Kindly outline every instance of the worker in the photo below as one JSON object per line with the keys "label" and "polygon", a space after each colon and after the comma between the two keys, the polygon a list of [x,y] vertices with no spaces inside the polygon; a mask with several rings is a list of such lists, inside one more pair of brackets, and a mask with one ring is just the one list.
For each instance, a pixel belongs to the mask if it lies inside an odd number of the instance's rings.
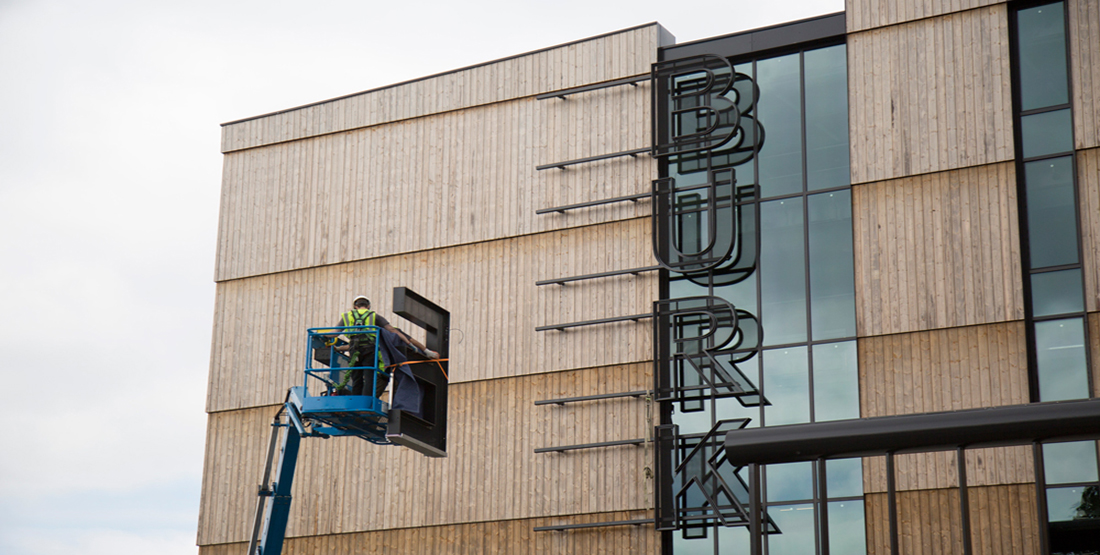
{"label": "worker", "polygon": [[[343,313],[338,326],[346,327],[359,326],[376,326],[392,333],[401,341],[431,360],[439,358],[439,354],[426,348],[423,344],[392,325],[383,317],[371,310],[371,303],[366,296],[360,295],[353,300],[352,310]],[[377,333],[352,332],[345,332],[351,341],[339,349],[349,353],[349,367],[367,367],[375,365],[376,339]],[[363,395],[368,386],[365,382],[363,368],[351,370],[344,382],[350,381],[352,395]],[[377,394],[379,398],[390,382],[390,373],[381,368],[382,372],[378,373]]]}

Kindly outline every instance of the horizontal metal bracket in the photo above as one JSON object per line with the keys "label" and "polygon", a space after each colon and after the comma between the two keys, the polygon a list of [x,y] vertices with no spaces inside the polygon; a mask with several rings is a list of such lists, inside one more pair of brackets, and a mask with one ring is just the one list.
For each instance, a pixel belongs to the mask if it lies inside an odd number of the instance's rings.
{"label": "horizontal metal bracket", "polygon": [[636,76],[623,78],[605,82],[577,87],[554,92],[541,94],[536,96],[536,100],[544,100],[552,98],[559,98],[565,101],[567,96],[579,93],[608,88],[625,85],[630,85],[637,88],[637,83],[650,80],[650,74]]}
{"label": "horizontal metal bracket", "polygon": [[653,524],[656,522],[652,519],[642,519],[638,520],[613,521],[581,524],[558,525],[534,527],[533,531],[537,532],[550,531],[561,531],[582,529],[604,527]]}
{"label": "horizontal metal bracket", "polygon": [[567,166],[584,163],[609,159],[620,157],[629,156],[635,159],[638,154],[648,153],[651,149],[647,147],[643,148],[614,153],[606,154],[568,161],[536,166],[536,170],[540,171],[553,168],[558,168],[564,171]]}
{"label": "horizontal metal bracket", "polygon": [[632,202],[636,203],[637,201],[647,199],[651,197],[651,193],[643,193],[587,202],[536,210],[536,215],[540,215],[555,212],[560,213],[564,213],[569,210],[622,202]]}
{"label": "horizontal metal bracket", "polygon": [[554,284],[564,285],[566,282],[578,281],[623,275],[637,275],[644,272],[659,270],[661,266],[650,266],[646,267],[596,273],[570,277],[536,281],[535,285],[540,286]]}
{"label": "horizontal metal bracket", "polygon": [[538,448],[533,451],[536,453],[559,452],[597,448],[610,447],[628,445],[643,445],[649,440],[642,438],[640,439],[620,440],[607,442],[562,446],[554,447]]}
{"label": "horizontal metal bracket", "polygon": [[609,399],[628,397],[641,398],[650,394],[650,391],[632,391],[634,392],[615,393],[576,397],[544,400],[535,401],[534,406],[555,404],[563,406],[567,403]]}
{"label": "horizontal metal bracket", "polygon": [[543,326],[536,327],[535,331],[542,331],[553,330],[564,331],[569,328],[610,323],[618,322],[631,321],[637,322],[643,319],[653,318],[651,313],[641,314],[600,319],[569,323]]}

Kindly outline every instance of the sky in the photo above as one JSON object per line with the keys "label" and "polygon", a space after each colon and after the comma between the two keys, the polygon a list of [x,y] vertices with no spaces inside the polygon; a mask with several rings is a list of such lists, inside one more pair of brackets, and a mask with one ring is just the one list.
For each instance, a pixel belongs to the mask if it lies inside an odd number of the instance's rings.
{"label": "sky", "polygon": [[0,553],[7,555],[194,554],[207,418],[204,411],[209,363],[215,286],[213,276],[221,168],[219,124],[378,87],[656,21],[681,43],[844,10],[843,0],[700,1],[691,2],[568,0],[537,2],[483,0],[395,2],[317,0],[313,2],[261,1],[0,0],[0,379],[4,390],[0,431]]}

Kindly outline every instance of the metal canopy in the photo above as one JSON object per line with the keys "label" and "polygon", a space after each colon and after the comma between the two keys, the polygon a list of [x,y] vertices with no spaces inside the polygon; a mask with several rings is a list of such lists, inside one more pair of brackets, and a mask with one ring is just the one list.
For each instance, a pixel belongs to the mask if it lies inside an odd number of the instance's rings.
{"label": "metal canopy", "polygon": [[921,452],[956,449],[960,447],[989,447],[1028,444],[1036,441],[1090,439],[1100,437],[1100,399],[1041,403],[935,413],[896,416],[735,430],[728,433],[725,439],[726,457],[736,466],[793,462],[829,458],[883,455],[889,453]]}

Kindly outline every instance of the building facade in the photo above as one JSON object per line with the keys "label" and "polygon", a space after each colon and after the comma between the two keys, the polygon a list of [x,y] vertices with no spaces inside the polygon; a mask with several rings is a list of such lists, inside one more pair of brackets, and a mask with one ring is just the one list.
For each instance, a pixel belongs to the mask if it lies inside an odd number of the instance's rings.
{"label": "building facade", "polygon": [[407,449],[346,438],[302,442],[285,553],[835,553],[1083,553],[1100,551],[1100,467],[1096,440],[1049,422],[987,448],[984,427],[946,448],[914,443],[883,449],[740,461],[723,447],[727,436],[793,429],[818,430],[947,413],[948,423],[967,421],[976,409],[1093,410],[1100,388],[1100,108],[1100,1],[1047,2],[851,0],[840,14],[682,44],[656,23],[222,126],[225,157],[216,267],[217,292],[207,410],[209,417],[198,542],[202,554],[246,553],[271,420],[289,387],[301,383],[306,328],[330,325],[359,293],[401,328],[420,331],[391,312],[390,290],[405,286],[451,311],[447,458],[431,459]]}

